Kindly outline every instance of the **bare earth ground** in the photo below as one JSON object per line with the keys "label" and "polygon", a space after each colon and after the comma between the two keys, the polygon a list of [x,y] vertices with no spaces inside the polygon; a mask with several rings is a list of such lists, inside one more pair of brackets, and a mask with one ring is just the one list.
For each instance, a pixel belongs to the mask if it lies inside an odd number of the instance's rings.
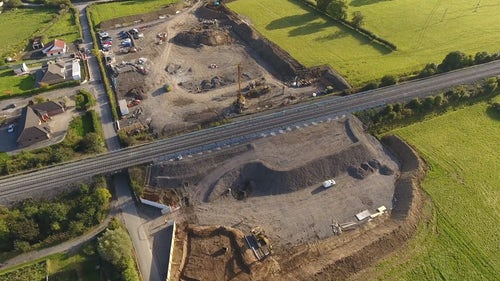
{"label": "bare earth ground", "polygon": [[[378,141],[364,133],[358,120],[352,116],[341,120],[320,123],[283,134],[254,141],[249,145],[236,147],[209,154],[198,155],[178,161],[162,163],[152,167],[149,183],[158,193],[175,193],[174,199],[188,198],[188,207],[185,201],[174,204],[183,208],[169,215],[165,219],[174,219],[178,225],[173,268],[174,275],[181,280],[343,280],[369,265],[375,259],[399,246],[411,235],[415,225],[397,219],[393,211],[398,212],[406,198],[419,201],[417,194],[411,197],[412,184],[402,197],[401,191],[395,191],[395,181],[401,177],[398,166],[394,159]],[[246,254],[248,249],[242,236],[233,233],[247,234],[254,226],[261,226],[269,237],[273,247],[273,254],[263,261],[256,261],[254,256]],[[382,205],[386,206],[390,213],[358,224],[354,230],[335,236],[331,226],[333,222],[356,222],[355,214],[364,210],[374,211]],[[373,159],[395,172],[391,174],[378,169],[361,177],[351,169]],[[320,186],[322,181],[332,177],[337,180],[337,185],[328,189]],[[411,212],[414,222],[418,216],[418,211]],[[194,228],[203,229],[202,234],[195,234]],[[241,190],[246,190],[244,198],[238,197]],[[228,248],[227,253],[221,254],[222,247]],[[412,203],[405,201],[406,207]]]}
{"label": "bare earth ground", "polygon": [[[172,264],[173,280],[344,280],[402,244],[410,236],[419,217],[420,196],[414,184],[421,169],[418,163],[408,170],[400,169],[406,162],[417,163],[417,157],[401,158],[403,162],[398,164],[393,156],[376,140],[363,132],[361,124],[353,117],[336,121],[326,122],[256,141],[248,145],[234,147],[177,161],[160,163],[151,167],[145,198],[173,206],[181,206],[180,210],[149,223],[154,249],[162,249],[165,238],[159,234],[163,220],[174,219],[178,225]],[[238,91],[238,78],[242,80],[241,88],[246,97],[246,112],[253,112],[302,101],[325,87],[318,83],[302,88],[290,88],[271,74],[277,72],[235,35],[224,21],[214,22],[210,16],[215,14],[195,5],[174,16],[141,25],[107,31],[114,36],[120,31],[136,27],[145,35],[136,41],[137,52],[124,54],[119,51],[117,39],[114,47],[115,65],[129,63],[146,69],[147,75],[136,71],[119,73],[116,79],[117,99],[142,99],[141,105],[130,107],[132,113],[121,121],[121,128],[147,128],[154,134],[166,135],[236,115],[233,107]],[[243,236],[256,226],[263,227],[273,246],[273,255],[259,262],[245,244]],[[358,222],[354,215],[364,210],[374,211],[383,204],[390,212],[369,221]],[[356,228],[335,237],[331,224],[353,222]],[[321,187],[322,181],[335,177],[337,185],[328,189]],[[160,32],[166,34],[165,43],[157,44]],[[248,85],[257,84],[257,93],[250,94]],[[162,256],[160,268],[168,262]],[[171,87],[170,93],[165,91],[166,83]],[[203,20],[212,21],[204,26]],[[242,73],[238,76],[238,64]]]}
{"label": "bare earth ground", "polygon": [[[140,106],[142,114],[134,118],[129,116],[122,121],[122,127],[138,122],[151,126],[151,131],[161,134],[165,134],[213,121],[222,116],[229,116],[233,114],[232,105],[235,101],[238,90],[238,63],[241,67],[241,76],[243,92],[249,92],[246,88],[251,81],[260,82],[269,88],[268,92],[253,98],[248,97],[246,105],[248,113],[268,108],[297,102],[310,96],[314,92],[321,88],[319,84],[302,88],[289,88],[284,86],[284,82],[278,80],[269,73],[270,66],[260,59],[253,50],[238,40],[224,22],[219,22],[218,26],[210,25],[204,30],[201,19],[191,13],[197,9],[193,6],[190,10],[157,22],[107,31],[114,37],[119,31],[137,27],[143,32],[144,37],[135,41],[139,52],[123,54],[119,50],[119,39],[115,39],[113,50],[116,64],[123,62],[135,63],[140,58],[146,58],[145,66],[148,70],[148,74],[142,74],[136,71],[120,73],[117,78],[118,99],[132,100],[135,96],[143,100]],[[156,35],[163,32],[167,34],[164,44],[156,44],[159,40]],[[190,43],[205,37],[205,44],[194,45]],[[172,91],[166,93],[164,87],[166,83],[172,87]],[[189,36],[174,39],[179,33],[191,35]],[[211,64],[216,64],[218,68],[209,68]],[[208,40],[204,33],[209,32]]]}

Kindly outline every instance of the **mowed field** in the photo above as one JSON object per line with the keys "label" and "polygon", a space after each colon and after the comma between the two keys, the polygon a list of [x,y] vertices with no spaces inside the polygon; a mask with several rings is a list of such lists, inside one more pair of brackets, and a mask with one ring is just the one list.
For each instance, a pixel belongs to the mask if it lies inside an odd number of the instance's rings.
{"label": "mowed field", "polygon": [[416,2],[411,0],[386,1],[368,0],[349,0],[349,15],[355,11],[361,11],[365,18],[365,28],[398,46],[398,50],[392,52],[371,42],[364,37],[321,16],[298,0],[279,0],[267,1],[237,0],[227,4],[231,9],[247,18],[262,34],[282,47],[306,66],[330,64],[355,86],[371,80],[378,79],[387,74],[406,74],[419,70],[428,62],[441,62],[445,55],[452,51],[458,50],[474,55],[477,51],[500,52],[500,1],[494,0],[471,1],[467,0],[450,0],[446,1],[426,0]]}
{"label": "mowed field", "polygon": [[500,272],[499,238],[500,226],[500,152],[499,148],[500,124],[500,114],[491,112],[484,102],[473,106],[458,110],[436,118],[409,126],[392,132],[402,137],[418,150],[419,154],[426,160],[430,167],[422,186],[432,199],[432,221],[421,224],[415,238],[411,240],[407,248],[377,266],[372,272],[377,280],[499,280]]}
{"label": "mowed field", "polygon": [[171,3],[179,2],[177,0],[134,0],[130,1],[124,1],[120,2],[106,3],[97,5],[93,5],[90,7],[94,24],[98,24],[104,21],[120,17],[145,13],[157,10]]}

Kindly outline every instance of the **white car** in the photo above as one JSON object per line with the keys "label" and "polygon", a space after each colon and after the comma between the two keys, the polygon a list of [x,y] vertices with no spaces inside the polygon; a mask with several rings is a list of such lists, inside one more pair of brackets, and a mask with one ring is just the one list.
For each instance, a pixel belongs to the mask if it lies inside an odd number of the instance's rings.
{"label": "white car", "polygon": [[10,124],[8,127],[7,131],[8,133],[12,133],[14,130],[14,124]]}
{"label": "white car", "polygon": [[98,32],[99,37],[101,38],[105,37],[109,37],[109,33],[105,32]]}
{"label": "white car", "polygon": [[324,181],[322,185],[324,188],[328,188],[335,185],[336,183],[334,179],[331,179]]}

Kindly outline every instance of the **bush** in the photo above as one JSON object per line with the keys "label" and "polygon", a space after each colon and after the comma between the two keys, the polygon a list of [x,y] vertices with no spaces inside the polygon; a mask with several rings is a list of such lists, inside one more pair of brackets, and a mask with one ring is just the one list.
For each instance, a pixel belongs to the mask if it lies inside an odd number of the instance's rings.
{"label": "bush", "polygon": [[378,88],[378,83],[374,82],[370,82],[367,84],[362,88],[361,87],[361,91],[366,91],[376,89]]}
{"label": "bush", "polygon": [[395,76],[391,75],[384,75],[381,80],[380,87],[388,86],[393,85],[397,83],[397,80]]}

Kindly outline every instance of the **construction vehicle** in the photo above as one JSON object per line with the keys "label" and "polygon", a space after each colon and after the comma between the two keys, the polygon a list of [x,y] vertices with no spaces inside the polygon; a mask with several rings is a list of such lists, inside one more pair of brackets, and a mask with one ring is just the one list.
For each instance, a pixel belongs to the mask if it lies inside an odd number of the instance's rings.
{"label": "construction vehicle", "polygon": [[271,254],[272,247],[269,239],[261,227],[257,226],[251,230],[251,235],[245,236],[246,241],[249,247],[254,253],[258,260],[262,260],[263,259]]}

